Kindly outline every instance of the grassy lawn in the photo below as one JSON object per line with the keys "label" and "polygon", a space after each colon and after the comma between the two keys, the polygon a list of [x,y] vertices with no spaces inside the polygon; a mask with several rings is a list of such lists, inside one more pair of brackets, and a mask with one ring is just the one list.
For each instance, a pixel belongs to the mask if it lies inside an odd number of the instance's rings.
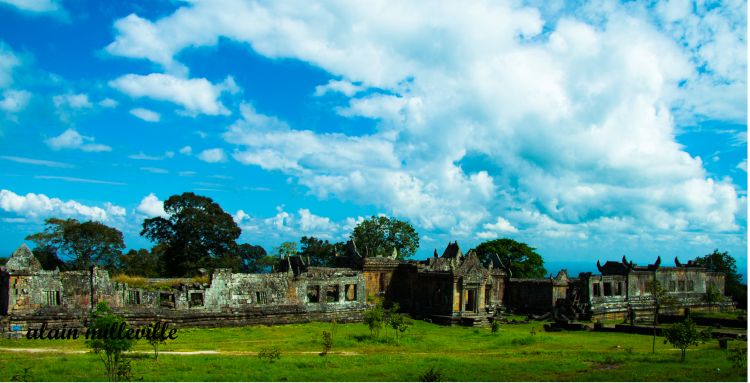
{"label": "grassy lawn", "polygon": [[[486,329],[441,326],[416,321],[397,345],[393,338],[393,330],[382,331],[378,340],[372,340],[365,324],[340,324],[335,327],[333,351],[326,357],[317,355],[322,349],[321,332],[333,329],[329,323],[206,329],[179,329],[177,340],[162,346],[161,351],[195,352],[199,351],[216,353],[187,355],[161,354],[157,362],[148,352],[152,349],[144,342],[137,344],[132,362],[133,376],[148,381],[241,381],[245,380],[298,381],[414,381],[429,368],[436,367],[447,381],[720,381],[746,381],[746,371],[734,370],[715,340],[688,350],[687,362],[679,363],[679,352],[657,338],[657,354],[651,354],[651,337],[616,333],[578,332],[544,333],[540,323],[505,325],[495,334]],[[74,352],[87,350],[82,340],[17,340],[1,339],[0,344],[0,381],[7,381],[28,367],[28,380],[55,381],[88,381],[105,379],[103,365],[95,354]],[[272,363],[260,359],[254,354],[268,346],[281,350],[281,358]],[[38,353],[7,351],[2,348],[33,348],[46,350]],[[729,346],[746,348],[746,342],[734,341]]]}

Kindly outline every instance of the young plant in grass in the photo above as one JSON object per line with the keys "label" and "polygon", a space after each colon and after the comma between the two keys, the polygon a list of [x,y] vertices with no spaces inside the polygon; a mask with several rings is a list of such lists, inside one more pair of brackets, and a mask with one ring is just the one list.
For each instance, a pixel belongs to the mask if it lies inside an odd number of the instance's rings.
{"label": "young plant in grass", "polygon": [[490,328],[492,333],[497,333],[500,329],[501,325],[499,321],[495,319],[493,319],[490,324]]}
{"label": "young plant in grass", "polygon": [[[117,382],[121,374],[120,364],[122,360],[124,352],[130,350],[133,346],[136,340],[124,338],[122,339],[117,338],[101,337],[92,336],[92,339],[87,340],[86,344],[95,353],[100,356],[106,370],[108,380]],[[110,308],[106,302],[99,302],[95,310],[91,312],[89,330],[96,330],[96,332],[101,334],[113,327],[118,329],[124,322],[127,329],[127,326],[123,318],[113,314]]]}
{"label": "young plant in grass", "polygon": [[[160,345],[165,344],[166,344],[166,342],[163,338],[159,337],[151,337],[147,339],[150,346],[151,346],[154,352],[154,358],[157,362],[158,361],[159,351]],[[152,328],[155,328],[156,324],[152,322]]]}
{"label": "young plant in grass", "polygon": [[708,328],[703,331],[699,331],[693,321],[689,319],[673,325],[669,328],[664,330],[664,334],[665,338],[664,343],[669,343],[681,350],[681,362],[684,362],[687,348],[703,343],[710,338],[710,328]]}
{"label": "young plant in grass", "polygon": [[258,358],[266,361],[269,363],[275,363],[273,362],[279,359],[280,359],[281,353],[279,349],[274,347],[268,347],[270,348],[265,348],[261,350],[258,354]]}
{"label": "young plant in grass", "polygon": [[654,278],[648,287],[648,291],[651,295],[654,305],[652,329],[653,329],[652,348],[652,353],[655,353],[656,335],[657,332],[658,318],[661,308],[666,308],[675,305],[677,302],[675,298],[665,289],[661,285],[659,281],[655,279],[655,273]]}
{"label": "young plant in grass", "polygon": [[370,336],[373,338],[379,338],[380,330],[383,326],[385,322],[385,310],[384,310],[381,302],[378,302],[371,308],[365,311],[363,315],[363,321],[367,324],[370,331]]}
{"label": "young plant in grass", "polygon": [[443,372],[438,369],[431,367],[419,376],[419,382],[439,382],[443,380]]}
{"label": "young plant in grass", "polygon": [[390,314],[389,322],[390,326],[394,329],[397,345],[400,343],[400,339],[399,334],[403,334],[413,323],[411,319],[402,314],[394,313]]}
{"label": "young plant in grass", "polygon": [[326,356],[332,348],[333,346],[333,337],[331,332],[327,331],[323,331],[322,335],[322,339],[323,351],[319,354],[322,356]]}

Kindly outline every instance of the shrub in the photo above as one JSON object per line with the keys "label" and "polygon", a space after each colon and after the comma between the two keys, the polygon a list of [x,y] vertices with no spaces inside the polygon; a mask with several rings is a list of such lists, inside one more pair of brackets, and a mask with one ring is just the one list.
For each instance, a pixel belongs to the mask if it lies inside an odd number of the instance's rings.
{"label": "shrub", "polygon": [[513,339],[511,342],[512,345],[530,345],[535,343],[536,339],[532,336],[525,336],[527,337]]}
{"label": "shrub", "polygon": [[686,349],[691,346],[695,346],[706,341],[710,336],[710,327],[703,331],[699,332],[693,321],[689,319],[673,325],[671,327],[664,330],[664,334],[665,338],[664,343],[669,343],[681,350],[681,362],[685,361]]}
{"label": "shrub", "polygon": [[431,367],[419,376],[419,381],[424,382],[439,382],[443,380],[443,372],[438,369]]}
{"label": "shrub", "polygon": [[497,333],[500,329],[500,322],[495,319],[493,319],[490,324],[490,328],[492,333]]}
{"label": "shrub", "polygon": [[739,348],[730,349],[727,358],[732,364],[733,368],[744,370],[747,365],[747,349],[742,347],[737,347]]}
{"label": "shrub", "polygon": [[[126,338],[120,339],[102,339],[92,336],[92,339],[86,340],[86,345],[91,348],[94,352],[100,356],[105,366],[107,376],[110,381],[118,381],[121,376],[120,363],[124,352],[130,350],[134,344],[135,340]],[[113,314],[111,310],[106,302],[100,302],[91,313],[91,317],[89,329],[103,332],[108,330],[113,327],[118,329],[123,323],[127,330],[127,324],[123,318]],[[127,367],[129,370],[129,362]]]}
{"label": "shrub", "polygon": [[404,315],[395,313],[390,315],[389,322],[390,326],[395,330],[396,340],[398,344],[399,340],[399,333],[403,333],[411,326],[413,322],[410,318]]}
{"label": "shrub", "polygon": [[10,379],[10,381],[15,382],[26,382],[35,381],[31,377],[29,372],[31,368],[24,368],[22,372],[17,374],[14,374]]}
{"label": "shrub", "polygon": [[368,325],[370,332],[371,337],[379,337],[379,333],[384,324],[385,318],[385,312],[381,303],[379,301],[376,305],[369,309],[364,312],[363,317],[364,322]]}
{"label": "shrub", "polygon": [[323,351],[320,355],[323,356],[327,355],[330,350],[332,349],[333,345],[333,337],[331,332],[327,331],[323,331],[322,335]]}
{"label": "shrub", "polygon": [[280,359],[281,353],[279,349],[277,348],[264,348],[258,353],[258,357],[259,359],[267,361],[268,363],[272,363],[276,360]]}

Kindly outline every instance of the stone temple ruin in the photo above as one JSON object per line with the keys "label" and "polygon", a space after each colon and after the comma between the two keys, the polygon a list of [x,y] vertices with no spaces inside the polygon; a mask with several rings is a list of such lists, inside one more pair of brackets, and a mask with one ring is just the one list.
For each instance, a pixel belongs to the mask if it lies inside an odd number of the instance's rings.
{"label": "stone temple ruin", "polygon": [[464,255],[456,242],[449,244],[441,256],[435,251],[434,256],[422,261],[398,261],[395,253],[389,257],[361,257],[351,241],[346,255],[336,257],[336,268],[310,267],[309,261],[299,256],[285,258],[279,272],[264,274],[233,273],[225,269],[214,270],[209,283],[185,282],[173,287],[155,289],[131,286],[111,280],[107,271],[94,267],[89,270],[64,272],[44,270],[27,245],[20,246],[0,271],[0,332],[7,335],[25,333],[26,329],[44,322],[51,324],[80,325],[97,302],[107,301],[114,310],[132,323],[143,324],[156,320],[165,320],[179,325],[202,326],[222,326],[303,322],[317,320],[358,321],[373,296],[399,303],[401,310],[416,318],[444,324],[486,326],[491,318],[504,311],[551,316],[558,320],[622,319],[636,315],[648,315],[654,308],[649,286],[657,280],[679,303],[669,309],[676,312],[687,308],[698,311],[708,307],[703,298],[710,287],[724,295],[724,274],[709,271],[692,263],[682,264],[675,258],[676,267],[660,267],[661,259],[648,266],[638,266],[624,258],[619,262],[597,263],[600,274],[582,273],[571,279],[563,269],[555,277],[534,279],[514,278],[496,255],[490,264],[483,265],[473,251]]}

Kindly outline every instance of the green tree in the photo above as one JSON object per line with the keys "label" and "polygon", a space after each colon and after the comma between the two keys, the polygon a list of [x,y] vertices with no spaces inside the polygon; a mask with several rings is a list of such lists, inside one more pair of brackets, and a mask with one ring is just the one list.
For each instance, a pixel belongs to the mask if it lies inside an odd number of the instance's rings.
{"label": "green tree", "polygon": [[[86,344],[95,353],[99,355],[105,367],[109,381],[118,381],[120,368],[120,364],[122,360],[124,352],[130,350],[133,346],[136,340],[124,338],[103,336],[92,336],[92,339],[87,339]],[[111,309],[106,302],[100,302],[92,312],[90,318],[89,331],[95,330],[99,334],[103,334],[109,331],[111,327],[119,328],[124,322],[127,330],[127,325],[122,318],[112,313]]]}
{"label": "green tree", "polygon": [[371,337],[375,338],[379,337],[380,330],[383,326],[385,322],[385,311],[382,305],[382,302],[378,302],[372,307],[366,310],[363,314],[363,318],[364,322],[368,325],[370,332]]}
{"label": "green tree", "polygon": [[[157,362],[158,360],[160,344],[161,345],[167,344],[166,343],[165,339],[159,336],[153,336],[148,338],[147,339],[147,340],[149,344],[152,348],[154,352],[154,358]],[[152,321],[151,324],[152,328],[155,328],[156,324]]]}
{"label": "green tree", "polygon": [[57,254],[64,254],[71,258],[75,268],[84,269],[93,265],[97,265],[111,269],[115,269],[122,250],[125,246],[122,233],[116,229],[95,221],[80,222],[74,219],[66,219],[50,218],[45,221],[45,231],[27,236],[26,239],[34,242],[37,247],[46,247],[55,249]]}
{"label": "green tree", "polygon": [[414,255],[419,246],[419,236],[412,225],[407,222],[399,220],[393,217],[374,216],[361,222],[355,227],[350,237],[355,243],[360,253],[365,257],[384,256],[389,256],[394,248],[398,253],[398,259],[403,259],[408,258]]}
{"label": "green tree", "polygon": [[389,316],[388,320],[390,325],[394,330],[397,344],[400,342],[400,337],[399,335],[404,333],[414,322],[408,317],[402,314],[393,312]]}
{"label": "green tree", "polygon": [[145,249],[140,249],[138,250],[132,249],[120,256],[119,269],[120,272],[131,276],[156,277],[160,275],[160,260],[158,254],[152,251]]}
{"label": "green tree", "polygon": [[693,261],[711,271],[725,273],[725,294],[732,297],[733,300],[738,303],[738,306],[744,308],[747,302],[747,286],[741,283],[741,276],[737,271],[735,259],[726,251],[721,252],[717,248],[711,253],[697,258]]}
{"label": "green tree", "polygon": [[699,332],[693,321],[688,319],[682,322],[677,323],[664,330],[664,334],[665,338],[664,343],[668,343],[680,349],[681,351],[681,362],[684,362],[686,354],[686,349],[692,346],[696,346],[710,338],[710,327],[704,330]]}
{"label": "green tree", "polygon": [[502,265],[494,265],[510,269],[512,277],[519,278],[542,278],[546,276],[546,271],[542,257],[531,247],[526,244],[507,238],[485,241],[477,246],[475,250],[479,259],[486,265],[493,261],[494,255],[497,255],[502,263]]}
{"label": "green tree", "polygon": [[278,246],[274,248],[274,254],[280,259],[284,259],[298,254],[298,243],[296,242],[286,241],[288,242],[283,242]]}
{"label": "green tree", "polygon": [[702,297],[703,301],[709,305],[709,307],[713,308],[713,306],[719,303],[723,302],[724,298],[718,289],[711,285],[708,285],[706,292]]}
{"label": "green tree", "polygon": [[653,320],[652,327],[653,331],[652,348],[652,353],[655,353],[656,334],[656,330],[658,323],[658,319],[661,309],[675,305],[677,302],[675,298],[667,290],[662,287],[660,282],[655,279],[655,273],[654,278],[647,287],[653,301]]}
{"label": "green tree", "polygon": [[321,356],[325,356],[329,353],[333,346],[334,341],[333,340],[333,335],[331,332],[327,331],[323,331],[322,334],[322,340],[323,350],[320,354]]}
{"label": "green tree", "polygon": [[64,271],[68,270],[68,265],[57,256],[57,250],[54,246],[48,245],[43,245],[41,246],[36,246],[33,250],[33,254],[39,261],[41,265],[44,270],[54,270],[58,267],[60,271]]}
{"label": "green tree", "polygon": [[187,192],[180,195],[173,195],[164,202],[164,209],[168,217],[155,217],[144,220],[143,227],[141,234],[150,240],[164,246],[162,261],[167,266],[164,271],[169,276],[192,276],[196,274],[199,268],[212,266],[215,260],[225,254],[231,252],[241,231],[230,215],[210,198]]}
{"label": "green tree", "polygon": [[243,244],[238,244],[234,250],[241,260],[241,271],[247,273],[259,273],[264,272],[263,258],[267,256],[266,250],[262,247],[257,245]]}
{"label": "green tree", "polygon": [[337,247],[343,248],[343,244],[339,243],[331,243],[327,240],[323,240],[313,237],[309,237],[303,236],[300,241],[301,246],[300,255],[310,261],[310,266],[323,267],[333,267],[335,262]]}
{"label": "green tree", "polygon": [[239,254],[234,252],[230,252],[221,255],[213,260],[213,268],[220,269],[230,269],[234,273],[238,273],[242,271],[243,265],[243,261]]}

